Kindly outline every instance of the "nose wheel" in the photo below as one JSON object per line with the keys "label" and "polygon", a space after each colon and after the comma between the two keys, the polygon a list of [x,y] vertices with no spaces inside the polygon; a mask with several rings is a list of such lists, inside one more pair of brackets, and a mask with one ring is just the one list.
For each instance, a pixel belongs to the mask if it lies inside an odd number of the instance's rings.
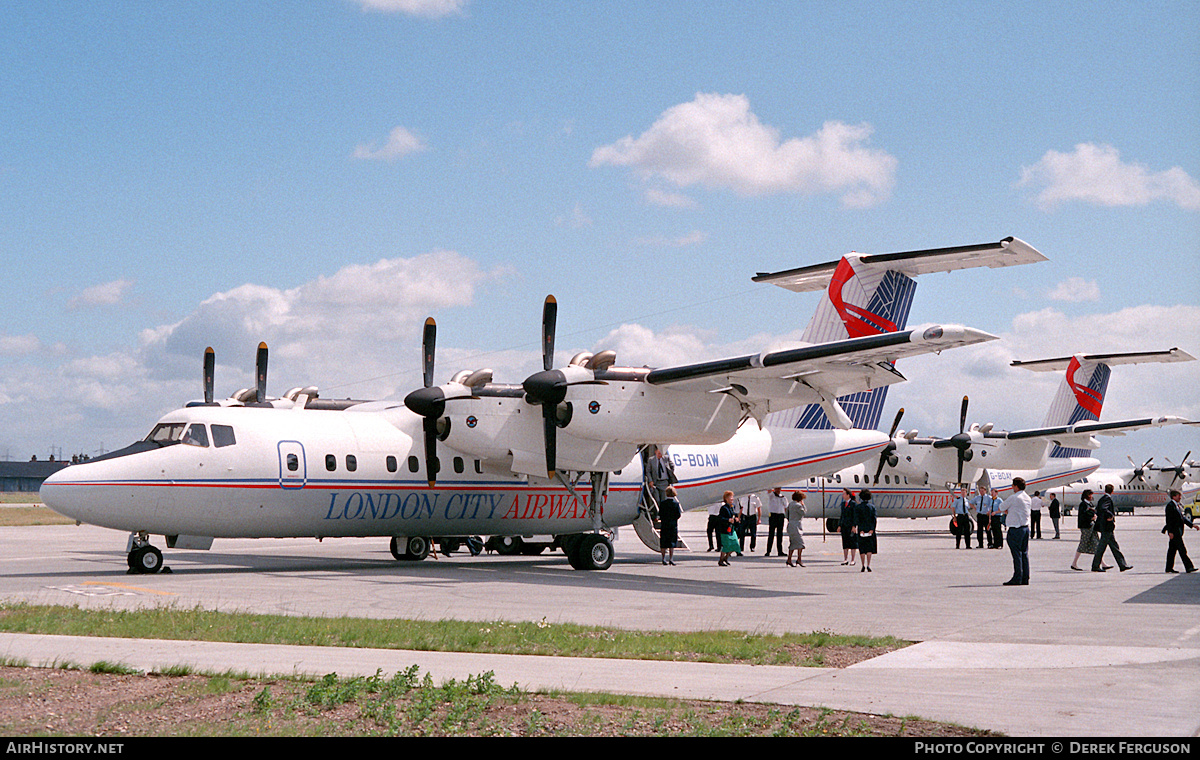
{"label": "nose wheel", "polygon": [[149,543],[149,536],[145,533],[138,532],[130,535],[127,560],[130,574],[154,574],[162,571],[171,572],[164,568],[162,552]]}
{"label": "nose wheel", "polygon": [[130,551],[128,558],[128,563],[131,574],[152,574],[160,572],[163,568],[163,557],[161,551],[155,547],[148,544]]}

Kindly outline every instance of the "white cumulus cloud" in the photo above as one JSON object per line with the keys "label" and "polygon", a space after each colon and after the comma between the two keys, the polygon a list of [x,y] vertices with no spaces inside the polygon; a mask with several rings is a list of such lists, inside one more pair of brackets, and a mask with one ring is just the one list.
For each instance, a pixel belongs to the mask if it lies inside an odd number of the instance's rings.
{"label": "white cumulus cloud", "polygon": [[69,300],[67,305],[71,310],[116,305],[122,302],[125,295],[134,283],[129,280],[122,279],[93,286],[85,289]]}
{"label": "white cumulus cloud", "polygon": [[1064,202],[1075,201],[1107,207],[1143,206],[1155,201],[1164,201],[1188,210],[1200,210],[1200,185],[1181,168],[1175,167],[1155,173],[1142,164],[1123,162],[1117,149],[1107,144],[1081,143],[1070,154],[1049,150],[1036,165],[1023,167],[1018,185],[1038,189],[1035,201],[1039,207],[1049,210]]}
{"label": "white cumulus cloud", "polygon": [[1100,288],[1094,280],[1085,280],[1080,277],[1069,277],[1061,282],[1046,295],[1052,300],[1070,302],[1100,301]]}
{"label": "white cumulus cloud", "polygon": [[594,150],[589,166],[629,166],[647,177],[661,177],[681,187],[693,185],[731,189],[743,195],[786,193],[817,194],[839,194],[844,207],[868,207],[886,200],[894,183],[897,160],[886,152],[865,146],[873,130],[869,124],[850,125],[828,120],[813,136],[782,140],[778,130],[761,123],[744,95],[699,94],[692,101],[669,108],[639,137],[628,136]]}
{"label": "white cumulus cloud", "polygon": [[467,4],[466,0],[357,0],[358,4],[365,10],[389,13],[399,13],[408,15],[432,18],[461,14]]}
{"label": "white cumulus cloud", "polygon": [[393,128],[384,144],[380,146],[376,143],[357,145],[353,153],[353,157],[358,159],[392,161],[412,153],[421,151],[426,149],[426,143],[418,136],[401,125]]}

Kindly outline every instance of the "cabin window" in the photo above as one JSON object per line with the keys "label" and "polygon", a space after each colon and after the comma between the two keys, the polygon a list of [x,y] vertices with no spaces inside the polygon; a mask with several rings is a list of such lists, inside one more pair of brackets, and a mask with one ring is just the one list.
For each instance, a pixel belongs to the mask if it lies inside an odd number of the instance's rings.
{"label": "cabin window", "polygon": [[297,472],[299,469],[299,462],[298,455],[293,453],[289,453],[286,458],[287,462],[287,469],[291,472]]}
{"label": "cabin window", "polygon": [[474,469],[477,474],[482,474],[482,466],[480,460],[476,459],[474,462]]}
{"label": "cabin window", "polygon": [[465,465],[464,460],[460,457],[456,456],[453,460],[453,466],[455,473],[459,474],[463,473],[465,469]]}
{"label": "cabin window", "polygon": [[333,472],[336,471],[337,463],[336,457],[330,453],[325,456],[325,463],[327,471]]}
{"label": "cabin window", "polygon": [[409,471],[412,473],[417,473],[419,470],[419,460],[414,456],[409,456],[407,462]]}
{"label": "cabin window", "polygon": [[346,468],[348,471],[353,472],[357,470],[357,461],[355,455],[349,454],[345,457]]}
{"label": "cabin window", "polygon": [[211,425],[213,442],[214,446],[218,448],[235,445],[236,440],[233,428],[230,425]]}
{"label": "cabin window", "polygon": [[859,483],[859,476],[856,474],[854,477],[854,481],[856,484]]}
{"label": "cabin window", "polygon": [[836,482],[840,483],[841,481],[842,483],[842,477],[840,474],[836,474],[835,477]]}
{"label": "cabin window", "polygon": [[189,426],[181,441],[186,445],[190,445],[200,447],[209,447],[209,441],[206,427],[202,424],[196,424]]}
{"label": "cabin window", "polygon": [[386,468],[389,473],[393,473],[397,472],[398,467],[398,463],[396,457],[392,455],[388,455],[386,458]]}

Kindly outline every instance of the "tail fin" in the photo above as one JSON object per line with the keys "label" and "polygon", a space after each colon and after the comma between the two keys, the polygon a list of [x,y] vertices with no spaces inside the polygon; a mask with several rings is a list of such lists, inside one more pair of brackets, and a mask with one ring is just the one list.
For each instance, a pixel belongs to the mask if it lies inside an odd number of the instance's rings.
{"label": "tail fin", "polygon": [[[1011,365],[1037,371],[1065,371],[1063,379],[1043,421],[1043,427],[1062,427],[1085,421],[1099,421],[1113,365],[1160,362],[1188,361],[1194,358],[1176,347],[1168,351],[1083,355],[1022,362],[1014,361]],[[1054,445],[1049,457],[1083,457],[1093,455],[1089,450]]]}
{"label": "tail fin", "polygon": [[[820,343],[902,330],[906,326],[917,284],[914,277],[919,274],[983,266],[996,267],[1044,261],[1046,257],[1016,238],[1007,238],[997,243],[887,254],[850,254],[838,261],[774,273],[760,273],[753,281],[770,283],[797,292],[825,289],[825,293],[801,339],[807,343]],[[839,397],[837,401],[857,429],[876,429],[882,413],[888,386]],[[770,414],[763,420],[766,426],[812,429],[829,429],[833,427],[821,406],[813,405]]]}

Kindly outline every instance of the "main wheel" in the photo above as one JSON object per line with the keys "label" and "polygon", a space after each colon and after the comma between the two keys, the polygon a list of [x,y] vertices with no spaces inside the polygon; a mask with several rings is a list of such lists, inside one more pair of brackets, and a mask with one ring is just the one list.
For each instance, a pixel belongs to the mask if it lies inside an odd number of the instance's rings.
{"label": "main wheel", "polygon": [[572,567],[583,570],[605,570],[611,566],[613,559],[613,548],[609,539],[601,534],[592,533],[583,535],[571,560]]}
{"label": "main wheel", "polygon": [[152,574],[157,573],[163,568],[163,558],[160,550],[153,546],[147,545],[130,551],[128,558],[129,567],[134,573],[143,574]]}
{"label": "main wheel", "polygon": [[522,538],[518,536],[494,536],[488,541],[498,554],[508,556],[520,554],[524,542]]}
{"label": "main wheel", "polygon": [[839,529],[839,518],[826,518],[826,531],[829,533],[837,533]]}
{"label": "main wheel", "polygon": [[428,537],[418,536],[408,537],[407,546],[407,554],[406,559],[414,561],[421,561],[429,556],[431,549],[431,541]]}
{"label": "main wheel", "polygon": [[390,543],[390,551],[394,558],[401,561],[419,561],[428,557],[431,549],[431,541],[428,537],[417,536],[406,538],[402,549],[398,537],[392,537]]}

